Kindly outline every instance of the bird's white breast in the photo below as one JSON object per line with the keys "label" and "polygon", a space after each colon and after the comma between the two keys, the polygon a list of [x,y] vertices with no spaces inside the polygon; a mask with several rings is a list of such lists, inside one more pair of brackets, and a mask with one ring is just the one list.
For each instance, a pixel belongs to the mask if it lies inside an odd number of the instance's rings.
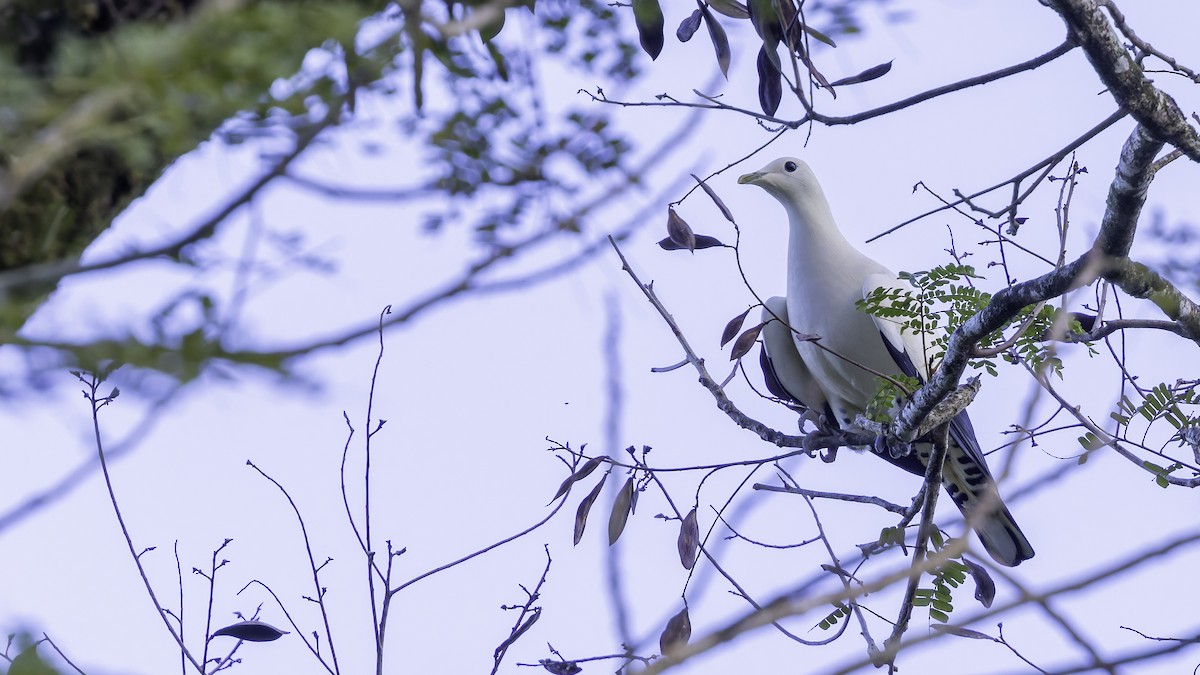
{"label": "bird's white breast", "polygon": [[820,335],[819,346],[810,342],[798,342],[797,348],[804,362],[809,366],[840,422],[848,423],[864,409],[879,385],[879,377],[850,361],[864,365],[872,370],[890,375],[900,372],[884,346],[878,330],[870,316],[856,309],[855,303],[862,298],[862,285],[867,274],[877,272],[882,267],[852,249],[833,253],[818,246],[791,245],[789,249],[788,310],[793,328],[801,332]]}

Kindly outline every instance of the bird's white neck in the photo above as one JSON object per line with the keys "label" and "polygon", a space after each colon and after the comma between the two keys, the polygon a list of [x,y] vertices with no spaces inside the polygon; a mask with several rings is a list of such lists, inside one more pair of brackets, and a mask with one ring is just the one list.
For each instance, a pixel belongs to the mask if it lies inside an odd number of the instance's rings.
{"label": "bird's white neck", "polygon": [[795,270],[801,267],[836,265],[841,261],[861,257],[861,252],[851,245],[836,225],[829,204],[819,189],[816,193],[807,195],[802,199],[781,200],[789,218],[789,270]]}

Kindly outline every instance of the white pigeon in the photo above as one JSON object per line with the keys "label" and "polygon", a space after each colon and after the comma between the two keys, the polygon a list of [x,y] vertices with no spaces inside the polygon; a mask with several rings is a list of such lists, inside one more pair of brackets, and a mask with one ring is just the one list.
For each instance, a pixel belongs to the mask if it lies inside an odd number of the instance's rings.
{"label": "white pigeon", "polygon": [[[879,374],[894,376],[903,374],[927,382],[930,370],[925,339],[893,322],[873,317],[857,309],[856,303],[878,288],[910,288],[897,275],[853,247],[838,229],[822,189],[808,165],[799,159],[784,157],[769,164],[759,171],[741,176],[737,182],[761,187],[783,204],[790,226],[787,268],[787,299],[771,298],[764,308],[764,322],[774,316],[788,325],[773,321],[763,327],[764,373],[774,394],[802,405],[842,429],[854,429],[854,418],[863,412],[882,382]],[[1034,555],[1032,547],[997,494],[994,479],[988,469],[965,409],[950,423],[950,447],[943,470],[943,485],[963,514],[973,524],[986,551],[1001,565],[1014,566]],[[929,443],[916,443],[914,452],[898,459],[885,450],[879,455],[912,473],[923,475],[930,450]],[[818,343],[796,340],[792,330],[819,336]],[[985,505],[988,513],[975,511]]]}

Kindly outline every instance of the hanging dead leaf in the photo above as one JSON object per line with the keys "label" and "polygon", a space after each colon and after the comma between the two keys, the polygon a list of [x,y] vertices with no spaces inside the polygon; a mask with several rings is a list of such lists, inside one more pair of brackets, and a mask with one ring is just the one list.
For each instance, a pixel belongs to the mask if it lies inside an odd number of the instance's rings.
{"label": "hanging dead leaf", "polygon": [[736,360],[748,353],[757,339],[765,323],[760,323],[742,333],[734,343],[731,354],[730,361]]}
{"label": "hanging dead leaf", "polygon": [[974,597],[978,601],[986,608],[990,608],[993,602],[996,591],[996,587],[994,581],[986,569],[982,566],[964,557],[963,560],[976,585],[976,589]]}
{"label": "hanging dead leaf", "polygon": [[572,661],[560,661],[549,659],[541,659],[538,663],[547,671],[554,675],[576,675],[582,672],[582,668]]}
{"label": "hanging dead leaf", "polygon": [[855,75],[849,76],[830,83],[829,87],[834,87],[861,83],[877,79],[888,73],[892,67],[892,61],[890,61],[867,69]]}
{"label": "hanging dead leaf", "polygon": [[574,477],[576,481],[582,480],[588,476],[602,463],[609,459],[607,455],[601,455],[588,460],[575,472]]}
{"label": "hanging dead leaf", "polygon": [[746,310],[729,321],[724,328],[721,338],[720,347],[722,348],[737,335],[743,324],[748,314],[752,308]]}
{"label": "hanging dead leaf", "polygon": [[690,226],[676,212],[673,208],[669,208],[667,229],[669,239],[681,247],[693,252],[696,247],[696,237]]}
{"label": "hanging dead leaf", "polygon": [[608,459],[607,455],[602,455],[588,460],[577,470],[562,482],[551,501],[551,503],[564,495],[574,483],[586,478],[591,473],[602,463]]}
{"label": "hanging dead leaf", "polygon": [[530,614],[514,632],[498,646],[494,652],[494,657],[503,653],[536,623],[540,617],[542,611],[541,607],[535,607]]}
{"label": "hanging dead leaf", "polygon": [[[722,242],[714,237],[706,235],[695,235],[696,241],[695,250],[700,250],[715,247],[722,247],[727,246]],[[664,250],[684,250],[687,248],[674,242],[668,237],[656,243]]]}
{"label": "hanging dead leaf", "polygon": [[731,212],[712,188],[705,181],[694,174],[691,175],[714,203],[729,222],[733,223],[734,219]]}
{"label": "hanging dead leaf", "polygon": [[756,32],[766,45],[773,50],[783,36],[783,28],[781,24],[774,0],[747,0],[747,13]]}
{"label": "hanging dead leaf", "polygon": [[973,639],[990,640],[988,641],[999,642],[996,638],[981,632],[947,624],[932,623],[931,627],[940,632],[967,638]]}
{"label": "hanging dead leaf", "polygon": [[584,532],[589,512],[593,504],[597,498],[609,474],[606,474],[593,489],[580,503],[577,509],[574,527],[574,533],[573,542],[575,546],[580,542]]}
{"label": "hanging dead leaf", "polygon": [[693,508],[682,521],[677,542],[677,546],[682,566],[686,569],[691,570],[695,563],[698,549],[699,537],[696,508]]}
{"label": "hanging dead leaf", "polygon": [[724,15],[734,19],[745,19],[749,17],[749,10],[747,5],[737,0],[708,0],[708,4],[711,8]]}
{"label": "hanging dead leaf", "polygon": [[761,107],[765,114],[773,116],[778,109],[782,99],[782,76],[777,66],[772,62],[765,44],[759,51],[757,62],[759,81],[758,91]]}
{"label": "hanging dead leaf", "polygon": [[834,40],[823,33],[805,24],[803,27],[804,32],[821,42],[831,47],[836,48],[837,46]]}
{"label": "hanging dead leaf", "polygon": [[654,60],[660,54],[664,44],[664,16],[658,0],[632,0],[632,5],[635,21],[639,34],[640,43],[644,50]]}
{"label": "hanging dead leaf", "polygon": [[611,510],[608,526],[609,540],[609,546],[613,545],[619,538],[626,524],[631,511],[635,484],[632,475],[627,480],[618,493]]}
{"label": "hanging dead leaf", "polygon": [[660,637],[660,652],[665,655],[672,650],[687,644],[691,634],[691,626],[687,606],[670,619]]}
{"label": "hanging dead leaf", "polygon": [[820,87],[827,89],[836,99],[836,93],[827,78],[818,70],[813,62],[809,57],[807,52],[801,51],[799,55],[801,60],[812,77]]}
{"label": "hanging dead leaf", "polygon": [[683,42],[689,41],[700,26],[703,16],[702,10],[698,9],[682,21],[676,32],[677,39]]}
{"label": "hanging dead leaf", "polygon": [[711,39],[718,64],[724,77],[728,80],[728,72],[731,60],[731,50],[727,35],[724,29],[704,4],[697,0],[700,5],[703,19]]}
{"label": "hanging dead leaf", "polygon": [[290,632],[281,630],[261,621],[252,620],[248,621],[242,621],[219,629],[213,633],[211,637],[228,636],[241,640],[252,642],[265,642],[275,640]]}

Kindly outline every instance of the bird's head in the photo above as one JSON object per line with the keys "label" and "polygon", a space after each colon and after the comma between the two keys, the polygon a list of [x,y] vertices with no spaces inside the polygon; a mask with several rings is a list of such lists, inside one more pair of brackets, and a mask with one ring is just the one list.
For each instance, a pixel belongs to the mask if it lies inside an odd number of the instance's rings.
{"label": "bird's head", "polygon": [[738,184],[752,184],[760,187],[782,202],[802,203],[812,197],[817,196],[824,198],[818,182],[810,167],[802,160],[792,157],[782,157],[771,162],[758,171],[742,175],[738,180]]}

